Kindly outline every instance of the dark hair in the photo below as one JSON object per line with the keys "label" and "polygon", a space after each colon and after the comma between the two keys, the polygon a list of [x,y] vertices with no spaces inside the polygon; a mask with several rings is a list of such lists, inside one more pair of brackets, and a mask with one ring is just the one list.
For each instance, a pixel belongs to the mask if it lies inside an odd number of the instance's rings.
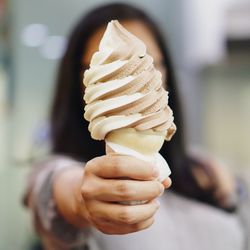
{"label": "dark hair", "polygon": [[106,25],[110,20],[117,19],[120,21],[133,19],[142,21],[151,31],[162,53],[165,65],[167,69],[167,84],[170,95],[169,98],[169,105],[173,110],[176,124],[178,130],[170,142],[164,144],[161,150],[161,154],[166,158],[172,170],[171,177],[173,181],[172,189],[181,194],[187,196],[213,204],[212,190],[205,191],[200,189],[191,173],[192,159],[187,156],[184,138],[184,130],[175,74],[170,55],[158,26],[142,11],[130,5],[124,4],[109,4],[95,9],[83,17],[77,24],[73,30],[69,38],[68,47],[59,68],[55,96],[51,116],[51,128],[53,152],[60,154],[68,155],[79,160],[87,161],[99,155],[105,154],[103,141],[96,141],[91,138],[88,129],[88,122],[83,118],[84,108],[82,97],[83,90],[82,75],[85,69],[82,63],[82,58],[86,48],[86,44],[88,40],[95,31],[102,26]]}

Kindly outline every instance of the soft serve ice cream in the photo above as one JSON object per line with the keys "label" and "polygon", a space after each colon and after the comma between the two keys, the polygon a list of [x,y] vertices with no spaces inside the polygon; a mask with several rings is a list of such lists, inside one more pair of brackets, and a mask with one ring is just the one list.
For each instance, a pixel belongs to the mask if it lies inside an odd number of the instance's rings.
{"label": "soft serve ice cream", "polygon": [[92,57],[89,69],[85,71],[84,76],[85,93],[84,98],[86,104],[84,118],[89,121],[89,130],[93,139],[106,141],[107,148],[118,153],[134,156],[144,160],[154,162],[159,168],[160,172],[159,181],[162,181],[171,173],[167,164],[163,157],[158,153],[165,140],[170,140],[176,129],[174,122],[173,113],[168,104],[168,92],[162,87],[162,77],[160,72],[154,68],[153,62],[153,58],[147,54],[145,44],[135,36],[129,32],[117,21],[110,21],[100,43],[99,49]]}

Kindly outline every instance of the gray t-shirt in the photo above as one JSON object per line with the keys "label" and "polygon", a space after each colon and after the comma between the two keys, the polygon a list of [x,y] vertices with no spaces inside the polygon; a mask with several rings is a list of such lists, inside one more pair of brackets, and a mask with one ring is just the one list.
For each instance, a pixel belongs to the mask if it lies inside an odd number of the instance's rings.
{"label": "gray t-shirt", "polygon": [[173,193],[167,191],[164,195],[160,197],[160,201],[161,205],[155,216],[155,221],[153,225],[147,229],[142,231],[126,235],[106,235],[97,230],[92,229],[92,235],[100,246],[102,250],[127,250],[131,249],[136,250],[239,250],[244,249],[243,243],[244,241],[243,232],[239,220],[235,214],[229,214],[220,210],[201,203],[189,200]]}

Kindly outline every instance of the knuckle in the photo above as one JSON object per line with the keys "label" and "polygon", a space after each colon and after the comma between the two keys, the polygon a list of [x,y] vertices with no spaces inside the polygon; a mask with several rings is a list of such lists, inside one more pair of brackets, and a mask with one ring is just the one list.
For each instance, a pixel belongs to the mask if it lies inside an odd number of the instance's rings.
{"label": "knuckle", "polygon": [[122,163],[122,159],[121,161],[120,157],[118,157],[110,156],[110,160],[109,158],[111,166],[115,169],[112,170],[116,171],[120,171],[119,168],[120,165],[121,167]]}
{"label": "knuckle", "polygon": [[88,187],[90,186],[84,185],[83,185],[81,189],[81,194],[84,200],[89,199],[92,197],[92,192],[90,188]]}
{"label": "knuckle", "polygon": [[[121,174],[120,165],[118,164],[114,164],[112,161],[112,171],[115,176],[119,176]],[[115,161],[117,161],[116,159]]]}
{"label": "knuckle", "polygon": [[119,215],[119,220],[124,223],[129,224],[134,224],[136,220],[135,214],[133,213],[132,209],[131,209],[128,207],[127,207],[123,209],[122,210]]}
{"label": "knuckle", "polygon": [[120,198],[127,200],[132,198],[134,194],[134,192],[125,181],[122,181],[117,184],[116,189]]}
{"label": "knuckle", "polygon": [[123,194],[128,192],[128,186],[125,181],[120,181],[116,186],[116,188],[118,192]]}

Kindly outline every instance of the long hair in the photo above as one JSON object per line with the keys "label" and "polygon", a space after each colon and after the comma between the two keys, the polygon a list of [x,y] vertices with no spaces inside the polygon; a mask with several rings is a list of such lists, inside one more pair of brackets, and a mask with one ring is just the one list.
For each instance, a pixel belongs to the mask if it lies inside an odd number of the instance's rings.
{"label": "long hair", "polygon": [[82,62],[82,58],[86,51],[86,45],[89,39],[94,33],[99,28],[106,25],[110,20],[117,19],[120,21],[127,20],[138,20],[143,22],[150,30],[162,54],[165,66],[167,70],[167,86],[169,93],[169,106],[173,109],[176,124],[178,129],[171,141],[162,146],[161,153],[168,162],[172,170],[171,178],[173,182],[172,189],[180,194],[213,204],[212,190],[203,191],[197,184],[191,172],[193,161],[187,156],[185,142],[185,135],[176,78],[169,51],[163,38],[162,33],[152,19],[142,11],[130,5],[120,4],[110,4],[96,8],[80,19],[70,35],[67,49],[59,67],[54,100],[51,115],[51,130],[53,151],[54,153],[67,155],[83,161],[87,161],[99,155],[105,154],[103,141],[97,141],[92,139],[88,130],[88,123],[83,117],[84,112],[82,75],[86,69]]}

